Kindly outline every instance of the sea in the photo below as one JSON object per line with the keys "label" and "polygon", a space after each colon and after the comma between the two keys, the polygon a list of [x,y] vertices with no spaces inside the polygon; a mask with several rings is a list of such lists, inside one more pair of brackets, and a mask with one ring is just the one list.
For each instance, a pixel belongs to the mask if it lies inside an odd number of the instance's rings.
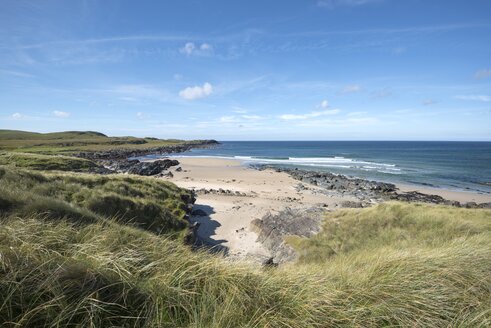
{"label": "sea", "polygon": [[202,149],[194,149],[177,156],[194,156],[228,158],[241,160],[246,165],[253,165],[264,164],[283,167],[290,167],[308,170],[323,171],[379,181],[408,184],[455,190],[464,190],[485,193],[491,193],[491,142],[447,142],[381,141],[221,141],[217,147]]}

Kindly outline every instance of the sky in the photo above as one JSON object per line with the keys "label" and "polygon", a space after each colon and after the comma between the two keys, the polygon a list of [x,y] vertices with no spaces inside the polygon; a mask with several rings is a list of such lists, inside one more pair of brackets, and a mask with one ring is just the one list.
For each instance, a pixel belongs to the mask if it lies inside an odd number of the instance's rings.
{"label": "sky", "polygon": [[99,131],[109,135],[190,139],[209,138],[220,140],[464,140],[491,141],[491,0],[259,0],[237,1],[223,0],[127,1],[121,0],[49,1],[1,0],[0,5],[0,128],[44,132],[75,130]]}

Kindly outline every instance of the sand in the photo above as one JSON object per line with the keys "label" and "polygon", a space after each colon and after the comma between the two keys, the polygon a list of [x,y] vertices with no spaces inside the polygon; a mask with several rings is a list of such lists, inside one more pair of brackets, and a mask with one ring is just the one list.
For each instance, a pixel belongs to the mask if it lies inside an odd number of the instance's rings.
{"label": "sand", "polygon": [[[257,236],[251,229],[251,220],[260,219],[269,212],[276,213],[288,207],[293,208],[319,206],[323,206],[328,209],[340,208],[341,202],[349,200],[356,201],[353,196],[346,196],[334,191],[327,194],[319,192],[319,188],[310,184],[306,190],[295,190],[300,182],[294,179],[287,174],[268,170],[260,171],[246,167],[238,160],[196,157],[178,157],[182,171],[172,170],[174,177],[168,179],[181,187],[198,190],[202,189],[229,190],[242,193],[242,195],[234,195],[219,193],[207,193],[199,192],[194,209],[200,209],[206,212],[208,216],[193,216],[192,219],[201,223],[198,233],[199,237],[207,244],[227,253],[231,259],[237,258],[243,260],[260,261],[269,257],[268,252],[260,243],[256,242]],[[429,188],[423,188],[407,185],[400,185],[401,191],[416,190],[420,192],[440,195],[445,198],[462,202],[491,202],[491,195]]]}
{"label": "sand", "polygon": [[426,194],[438,195],[446,199],[454,201],[458,201],[462,203],[472,202],[481,203],[491,202],[491,194],[481,193],[470,191],[459,191],[427,187],[417,186],[405,184],[397,184],[398,189],[403,192],[416,191]]}
{"label": "sand", "polygon": [[192,218],[201,223],[198,233],[201,239],[221,250],[225,249],[230,257],[247,258],[254,260],[268,258],[269,254],[260,243],[256,242],[257,236],[249,227],[252,220],[261,218],[269,212],[275,213],[286,208],[309,207],[316,205],[332,208],[338,207],[340,202],[347,200],[357,200],[353,197],[341,195],[333,192],[331,196],[315,192],[319,190],[316,186],[309,186],[308,190],[296,191],[295,187],[300,183],[285,173],[280,173],[270,170],[260,171],[242,166],[240,161],[211,158],[192,158],[180,157],[182,172],[173,171],[174,177],[169,180],[181,187],[198,190],[203,188],[217,190],[221,188],[225,190],[238,191],[246,195],[240,196],[221,194],[208,194],[198,193],[195,209],[203,209],[209,216],[197,217]]}

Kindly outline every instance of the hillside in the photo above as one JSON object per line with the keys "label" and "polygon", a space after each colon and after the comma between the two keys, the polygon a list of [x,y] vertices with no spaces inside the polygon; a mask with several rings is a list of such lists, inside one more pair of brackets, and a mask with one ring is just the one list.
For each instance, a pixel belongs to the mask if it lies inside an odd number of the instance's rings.
{"label": "hillside", "polygon": [[172,149],[205,143],[211,141],[188,141],[172,139],[168,139],[125,137],[109,137],[99,132],[85,131],[73,131],[49,133],[44,134],[31,132],[11,130],[0,130],[0,150],[15,151],[26,153],[59,154],[77,154],[83,152],[92,153],[96,152],[135,151],[147,152],[158,151],[162,149]]}

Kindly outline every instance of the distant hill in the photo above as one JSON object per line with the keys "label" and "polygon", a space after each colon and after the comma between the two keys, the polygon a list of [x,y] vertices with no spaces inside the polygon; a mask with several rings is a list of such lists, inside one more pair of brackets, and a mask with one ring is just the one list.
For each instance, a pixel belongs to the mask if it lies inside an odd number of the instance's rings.
{"label": "distant hill", "polygon": [[49,133],[42,133],[32,132],[17,130],[0,130],[0,140],[29,140],[42,139],[46,140],[55,139],[74,139],[82,137],[86,138],[89,137],[103,137],[108,138],[105,134],[99,132],[89,131],[72,131]]}
{"label": "distant hill", "polygon": [[0,130],[0,150],[25,152],[50,154],[86,152],[97,152],[121,149],[130,150],[139,150],[154,149],[162,147],[185,145],[190,143],[182,140],[170,139],[169,140],[154,138],[141,138],[128,136],[122,137],[110,137],[100,132],[88,131],[71,131],[48,133],[42,133],[14,130]]}

